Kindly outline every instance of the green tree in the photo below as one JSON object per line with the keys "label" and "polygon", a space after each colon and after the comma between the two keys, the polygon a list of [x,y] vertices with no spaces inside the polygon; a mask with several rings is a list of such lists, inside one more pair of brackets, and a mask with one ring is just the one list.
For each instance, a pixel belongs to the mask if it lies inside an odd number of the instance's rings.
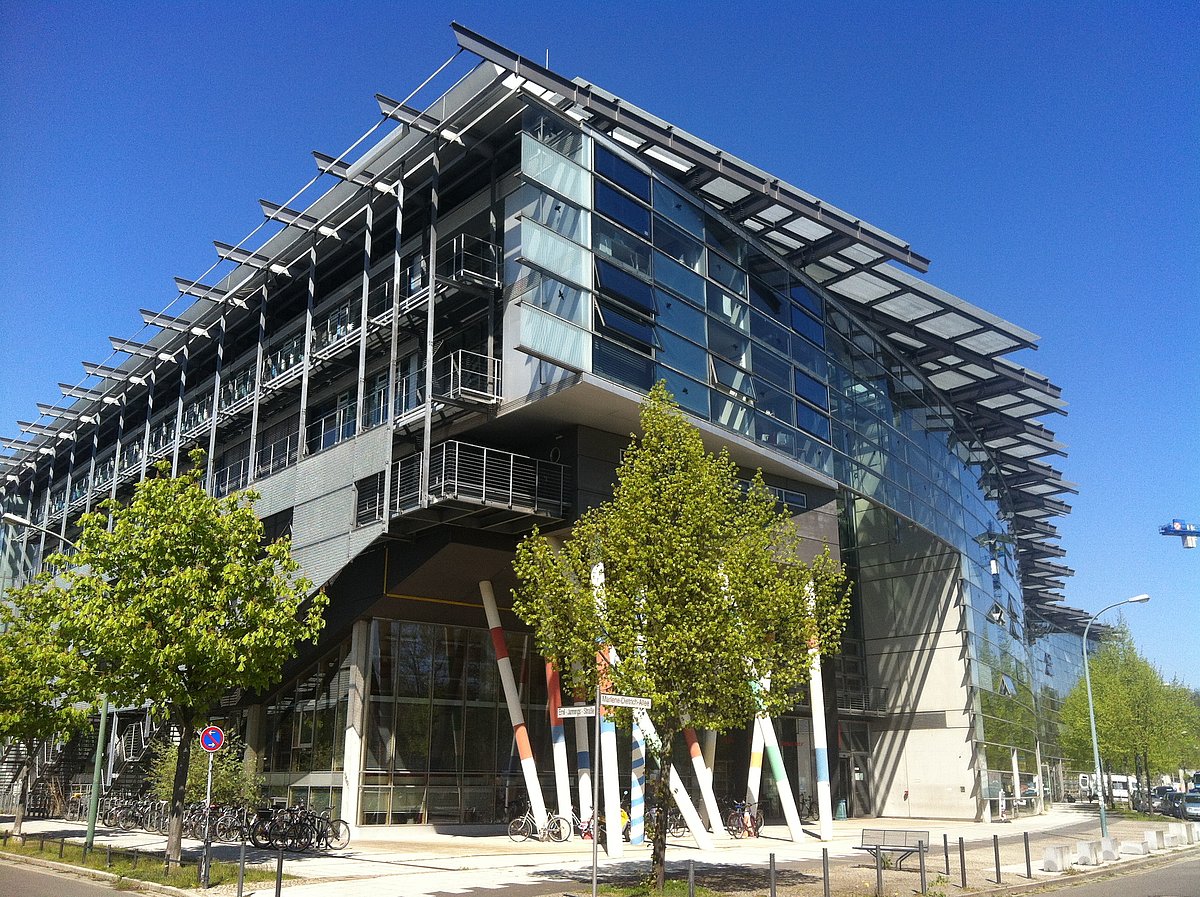
{"label": "green tree", "polygon": [[[212,755],[213,771],[212,800],[215,804],[254,806],[260,798],[263,780],[246,769],[243,763],[244,744],[235,736],[227,736],[222,748]],[[152,756],[147,776],[152,795],[159,800],[171,800],[173,792],[175,772],[178,766],[179,746],[171,742],[159,740],[152,746]],[[184,800],[189,803],[202,802],[206,798],[209,757],[207,752],[194,750],[190,752]]]}
{"label": "green tree", "polygon": [[70,681],[73,677],[74,656],[61,650],[53,637],[52,620],[44,615],[26,611],[0,601],[0,742],[10,739],[20,744],[25,754],[13,828],[13,833],[20,836],[29,792],[31,765],[41,744],[67,738],[73,733],[83,728],[87,720],[88,708],[72,702],[68,694]]}
{"label": "green tree", "polygon": [[[837,651],[848,611],[849,589],[842,566],[825,553],[804,564],[794,524],[756,475],[748,492],[740,485],[736,466],[725,451],[715,456],[705,451],[699,432],[687,422],[660,382],[649,394],[641,409],[641,437],[634,437],[619,466],[612,500],[583,514],[561,547],[535,531],[520,544],[514,564],[519,584],[513,608],[533,629],[541,652],[560,669],[568,687],[594,693],[599,677],[595,656],[602,645],[614,647],[621,661],[604,672],[612,691],[652,698],[652,716],[661,739],[657,760],[663,770],[671,763],[674,738],[689,725],[723,732],[744,725],[759,712],[776,714],[792,708],[811,671],[810,646],[825,655]],[[665,876],[666,826],[655,827],[652,871],[660,890]],[[665,820],[669,790],[655,790],[660,816]],[[603,587],[593,590],[592,574],[602,564]],[[772,680],[768,692],[757,687],[764,675]]]}
{"label": "green tree", "polygon": [[193,452],[192,469],[177,477],[169,477],[169,464],[159,463],[154,476],[139,483],[129,503],[104,502],[99,513],[83,514],[74,557],[52,556],[47,561],[58,573],[47,570],[12,594],[15,604],[53,622],[55,642],[78,660],[72,678],[75,696],[106,693],[114,704],[132,706],[149,704],[156,717],[172,723],[181,735],[173,786],[167,850],[171,862],[179,862],[187,775],[195,732],[220,697],[234,687],[260,691],[278,680],[283,663],[294,654],[298,641],[317,638],[327,600],[322,592],[309,597],[310,583],[300,575],[287,538],[263,546],[263,528],[252,507],[257,495],[248,491],[218,499],[207,494],[202,485],[204,453]]}

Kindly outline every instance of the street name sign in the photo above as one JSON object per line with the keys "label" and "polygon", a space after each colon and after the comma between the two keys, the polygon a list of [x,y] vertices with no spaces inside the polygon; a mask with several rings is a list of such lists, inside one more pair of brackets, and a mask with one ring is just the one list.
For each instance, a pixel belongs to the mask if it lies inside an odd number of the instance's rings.
{"label": "street name sign", "polygon": [[601,693],[601,704],[607,706],[613,706],[640,709],[648,709],[652,706],[652,702],[650,698]]}
{"label": "street name sign", "polygon": [[558,718],[587,717],[591,717],[595,715],[595,709],[594,705],[577,705],[575,706],[560,706],[557,711]]}

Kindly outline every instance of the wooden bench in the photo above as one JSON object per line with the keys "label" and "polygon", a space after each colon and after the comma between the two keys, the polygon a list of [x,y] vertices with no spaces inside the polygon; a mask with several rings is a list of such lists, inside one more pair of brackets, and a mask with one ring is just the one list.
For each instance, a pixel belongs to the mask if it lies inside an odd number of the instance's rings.
{"label": "wooden bench", "polygon": [[873,856],[884,854],[898,854],[896,864],[898,869],[902,869],[902,862],[917,851],[927,852],[929,848],[929,831],[907,830],[863,829],[861,835],[861,843],[856,849],[866,850]]}

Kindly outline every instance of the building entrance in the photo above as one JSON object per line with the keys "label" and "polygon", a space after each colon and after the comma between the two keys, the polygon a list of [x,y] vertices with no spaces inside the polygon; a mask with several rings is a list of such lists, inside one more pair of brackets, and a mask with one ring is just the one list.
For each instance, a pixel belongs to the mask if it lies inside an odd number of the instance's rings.
{"label": "building entrance", "polygon": [[869,781],[869,756],[863,753],[840,754],[838,769],[838,782],[837,795],[846,801],[846,812],[849,817],[867,816],[872,814],[872,808]]}

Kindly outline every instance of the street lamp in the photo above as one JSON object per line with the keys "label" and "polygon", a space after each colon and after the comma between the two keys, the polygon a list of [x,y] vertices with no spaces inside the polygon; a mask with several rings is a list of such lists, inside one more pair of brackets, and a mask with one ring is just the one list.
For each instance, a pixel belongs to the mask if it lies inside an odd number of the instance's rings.
{"label": "street lamp", "polygon": [[1088,633],[1092,624],[1100,615],[1113,608],[1127,604],[1148,602],[1151,597],[1147,594],[1141,594],[1105,607],[1091,616],[1085,627],[1083,637],[1083,656],[1091,735],[1098,792],[1098,800],[1102,837],[1108,837],[1107,816],[1105,807],[1100,759],[1099,753],[1088,659]]}
{"label": "street lamp", "polygon": [[[97,820],[102,767],[107,726],[108,707],[107,694],[101,694],[102,710],[100,720],[95,753],[91,794],[89,798],[89,808],[84,851],[92,849]],[[18,527],[35,530],[51,536],[68,545],[73,549],[78,550],[78,546],[73,542],[45,527],[12,513],[6,512],[1,517],[3,523]]]}

